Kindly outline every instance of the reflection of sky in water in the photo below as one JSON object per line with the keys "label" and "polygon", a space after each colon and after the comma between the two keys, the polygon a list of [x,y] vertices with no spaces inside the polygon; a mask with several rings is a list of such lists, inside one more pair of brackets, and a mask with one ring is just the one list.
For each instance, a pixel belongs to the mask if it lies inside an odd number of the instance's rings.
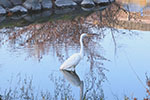
{"label": "reflection of sky in water", "polygon": [[[103,83],[103,87],[104,93],[106,100],[111,100],[108,98],[114,98],[113,94],[112,96],[112,92],[119,98],[123,98],[124,95],[130,96],[134,95],[132,96],[143,98],[145,95],[146,91],[142,86],[131,69],[128,62],[127,57],[137,73],[143,82],[145,83],[145,72],[148,72],[150,76],[149,62],[150,56],[149,50],[150,52],[150,45],[149,47],[150,37],[149,32],[135,31],[139,35],[134,35],[130,36],[128,31],[124,30],[118,30],[120,31],[124,31],[128,34],[114,33],[116,37],[117,51],[115,56],[114,51],[114,45],[109,29],[108,29],[104,32],[108,34],[106,36],[103,40],[99,41],[103,48],[104,57],[110,60],[110,62],[106,60],[103,67],[107,68],[109,71],[105,73],[108,80]],[[31,58],[27,59],[26,58],[27,54],[26,50],[19,50],[16,52],[9,52],[6,47],[2,47],[1,49],[0,47],[0,63],[1,67],[0,68],[0,89],[4,89],[8,88],[10,84],[9,84],[8,80],[10,80],[11,76],[15,78],[16,75],[20,73],[21,73],[22,76],[28,75],[26,76],[32,76],[33,78],[33,85],[37,88],[44,90],[51,91],[52,95],[53,93],[54,85],[50,80],[49,78],[48,78],[50,74],[55,73],[53,74],[57,77],[59,76],[63,77],[62,73],[58,71],[61,64],[55,54],[54,55],[52,51],[51,50],[49,54],[44,56],[42,60],[39,62]],[[84,58],[79,64],[76,68],[76,71],[81,80],[85,81],[83,80],[86,78],[86,74],[90,72],[90,65],[87,61],[87,57],[85,56]],[[74,86],[72,86],[73,92],[73,96],[74,94],[75,98],[79,98],[79,88]],[[72,48],[68,48],[69,55],[78,51]],[[97,49],[100,50],[102,49]]]}
{"label": "reflection of sky in water", "polygon": [[149,9],[149,5],[147,5],[143,6],[138,4],[132,3],[128,3],[130,4],[124,4],[123,6],[126,11],[133,12],[140,12],[141,14],[141,16],[145,16],[145,14],[143,14],[144,9],[145,10],[148,10]]}
{"label": "reflection of sky in water", "polygon": [[[146,80],[145,73],[146,72],[150,73],[149,65],[150,66],[149,62],[150,56],[149,50],[150,51],[149,39],[150,37],[149,32],[135,31],[133,32],[139,33],[136,37],[136,35],[131,36],[124,34],[124,35],[117,33],[115,34],[120,35],[116,37],[117,47],[117,53],[118,54],[114,55],[114,46],[112,40],[110,40],[111,35],[107,35],[105,38],[104,42],[102,44],[106,53],[105,57],[111,60],[111,62],[109,63],[105,63],[105,68],[106,66],[109,70],[109,71],[106,76],[108,77],[108,84],[106,84],[105,83],[104,88],[107,88],[104,94],[108,94],[109,92],[108,98],[109,98],[111,94],[111,90],[115,95],[119,97],[119,98],[125,95],[129,96],[140,97],[141,100],[145,95],[146,93],[146,91],[139,81],[138,80],[131,68],[129,64],[130,63],[141,79],[144,84]],[[129,59],[129,63],[128,61]]]}
{"label": "reflection of sky in water", "polygon": [[133,4],[127,4],[123,6],[125,10],[126,10],[130,12],[141,12],[143,7],[139,6],[141,5]]}

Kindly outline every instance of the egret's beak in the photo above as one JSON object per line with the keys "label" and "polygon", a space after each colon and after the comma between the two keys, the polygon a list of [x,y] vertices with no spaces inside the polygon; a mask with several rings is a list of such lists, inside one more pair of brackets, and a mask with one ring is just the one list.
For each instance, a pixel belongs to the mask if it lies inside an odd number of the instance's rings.
{"label": "egret's beak", "polygon": [[88,37],[94,36],[98,36],[98,34],[93,34],[95,33],[91,34],[87,34]]}

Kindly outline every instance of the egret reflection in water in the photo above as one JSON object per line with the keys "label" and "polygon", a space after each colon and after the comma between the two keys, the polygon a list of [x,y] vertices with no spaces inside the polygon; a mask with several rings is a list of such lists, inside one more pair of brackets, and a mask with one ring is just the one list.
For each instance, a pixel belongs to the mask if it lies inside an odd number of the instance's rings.
{"label": "egret reflection in water", "polygon": [[80,100],[84,99],[83,98],[83,93],[84,85],[83,81],[81,81],[79,77],[76,73],[77,72],[73,71],[61,70],[62,73],[67,80],[73,85],[80,88]]}

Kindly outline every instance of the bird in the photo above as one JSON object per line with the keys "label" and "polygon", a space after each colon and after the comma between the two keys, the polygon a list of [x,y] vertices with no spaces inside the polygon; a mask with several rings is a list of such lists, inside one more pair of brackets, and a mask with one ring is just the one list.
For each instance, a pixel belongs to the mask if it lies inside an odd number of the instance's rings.
{"label": "bird", "polygon": [[66,60],[64,62],[60,67],[60,70],[66,70],[72,68],[73,68],[74,71],[75,69],[75,68],[83,57],[84,55],[84,51],[83,38],[85,37],[89,37],[97,34],[88,34],[84,33],[80,35],[80,52],[78,53],[76,53],[71,56]]}

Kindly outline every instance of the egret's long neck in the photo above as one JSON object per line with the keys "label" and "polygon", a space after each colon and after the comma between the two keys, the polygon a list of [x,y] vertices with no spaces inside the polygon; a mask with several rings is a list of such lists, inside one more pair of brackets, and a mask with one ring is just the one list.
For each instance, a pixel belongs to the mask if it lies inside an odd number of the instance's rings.
{"label": "egret's long neck", "polygon": [[84,56],[84,52],[83,41],[83,36],[81,36],[80,39],[80,54],[82,58]]}

